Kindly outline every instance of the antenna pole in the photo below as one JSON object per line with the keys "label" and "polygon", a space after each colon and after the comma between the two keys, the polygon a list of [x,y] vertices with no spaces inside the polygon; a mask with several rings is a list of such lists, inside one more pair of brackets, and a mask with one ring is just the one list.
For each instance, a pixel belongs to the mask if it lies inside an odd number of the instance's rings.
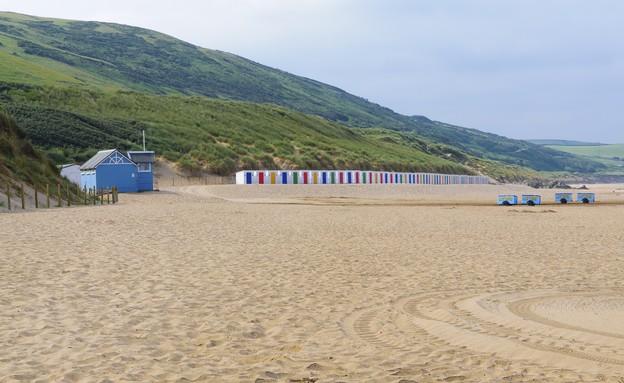
{"label": "antenna pole", "polygon": [[145,138],[145,132],[144,130],[142,131],[143,135],[143,151],[146,151]]}

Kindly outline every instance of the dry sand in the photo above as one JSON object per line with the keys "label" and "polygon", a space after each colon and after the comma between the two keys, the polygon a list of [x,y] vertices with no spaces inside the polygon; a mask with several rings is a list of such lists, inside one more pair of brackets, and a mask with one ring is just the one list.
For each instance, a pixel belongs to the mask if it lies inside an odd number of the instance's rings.
{"label": "dry sand", "polygon": [[617,185],[590,186],[597,194],[598,204],[553,204],[554,190],[541,191],[545,206],[495,207],[497,193],[537,193],[523,186],[410,186],[398,185],[354,186],[229,186],[184,187],[120,197],[120,205],[0,213],[0,382],[123,382],[127,381],[198,382],[504,382],[624,382],[624,187]]}

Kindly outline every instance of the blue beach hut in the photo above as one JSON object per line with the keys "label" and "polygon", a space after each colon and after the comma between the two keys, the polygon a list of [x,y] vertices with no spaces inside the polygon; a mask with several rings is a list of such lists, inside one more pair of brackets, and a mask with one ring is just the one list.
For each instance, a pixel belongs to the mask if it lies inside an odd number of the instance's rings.
{"label": "blue beach hut", "polygon": [[153,191],[153,165],[155,161],[155,155],[154,151],[127,151],[128,158],[137,165],[138,169],[137,178],[137,183],[138,191]]}
{"label": "blue beach hut", "polygon": [[96,189],[117,187],[119,192],[135,192],[139,191],[139,169],[138,165],[116,149],[111,149],[98,152],[80,167],[81,177],[81,187],[85,187],[88,189]]}

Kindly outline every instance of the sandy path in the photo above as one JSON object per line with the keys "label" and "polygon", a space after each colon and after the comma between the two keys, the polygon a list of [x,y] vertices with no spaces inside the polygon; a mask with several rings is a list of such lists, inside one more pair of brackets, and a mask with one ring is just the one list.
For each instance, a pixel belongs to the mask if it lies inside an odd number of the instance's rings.
{"label": "sandy path", "polygon": [[122,195],[118,205],[0,214],[0,225],[5,229],[0,241],[0,382],[73,381],[77,382],[132,381],[320,382],[422,382],[455,381],[623,382],[624,378],[624,204],[620,189],[611,185],[596,187],[600,203],[505,208],[492,205],[497,194],[530,191],[521,186],[429,187],[407,189],[400,186],[381,188],[248,187],[231,185],[173,188],[153,193]]}

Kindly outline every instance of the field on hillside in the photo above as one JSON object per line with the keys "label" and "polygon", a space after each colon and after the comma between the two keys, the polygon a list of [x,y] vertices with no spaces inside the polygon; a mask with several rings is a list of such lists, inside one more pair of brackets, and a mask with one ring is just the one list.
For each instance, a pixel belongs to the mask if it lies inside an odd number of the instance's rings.
{"label": "field on hillside", "polygon": [[607,166],[606,172],[611,172],[620,169],[624,166],[624,144],[613,144],[609,145],[567,146],[549,145],[546,147],[564,152],[585,157],[594,161],[600,162]]}

